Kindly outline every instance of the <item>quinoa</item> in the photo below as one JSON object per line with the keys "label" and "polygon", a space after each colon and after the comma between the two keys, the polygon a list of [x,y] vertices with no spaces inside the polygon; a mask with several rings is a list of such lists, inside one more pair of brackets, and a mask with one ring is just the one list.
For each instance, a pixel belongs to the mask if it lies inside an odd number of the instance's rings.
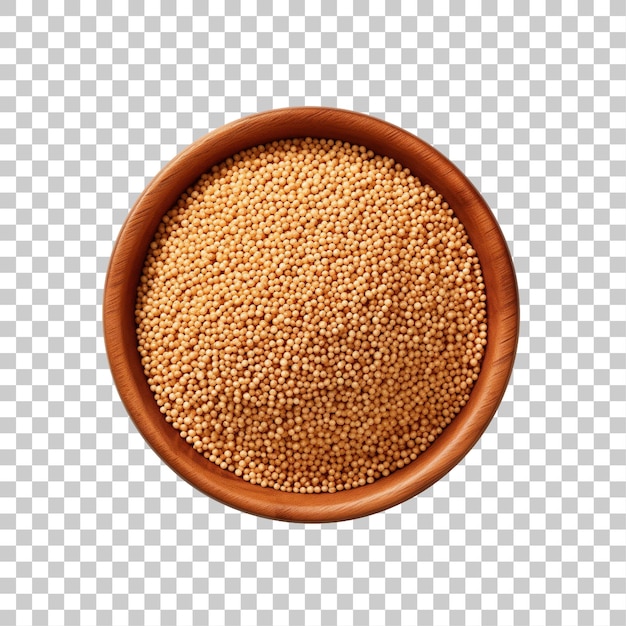
{"label": "quinoa", "polygon": [[139,285],[136,307],[138,348],[149,386],[166,421],[205,459],[253,484],[289,492],[310,493],[333,492],[362,486],[409,464],[426,450],[466,403],[479,371],[487,339],[486,299],[479,261],[462,224],[436,189],[422,183],[399,163],[362,147],[339,141],[307,138],[279,141],[242,151],[202,176],[164,217],[149,248]]}

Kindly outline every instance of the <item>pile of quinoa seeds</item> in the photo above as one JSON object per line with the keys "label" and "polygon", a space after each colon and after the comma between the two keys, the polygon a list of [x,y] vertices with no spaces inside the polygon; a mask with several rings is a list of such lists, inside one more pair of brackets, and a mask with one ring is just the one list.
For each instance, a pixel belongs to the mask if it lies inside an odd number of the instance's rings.
{"label": "pile of quinoa seeds", "polygon": [[307,138],[274,142],[241,152],[202,176],[164,217],[150,246],[140,281],[136,309],[138,348],[151,390],[167,422],[205,459],[253,484],[289,492],[330,493],[366,485],[410,463],[426,450],[466,403],[479,371],[486,343],[486,301],[480,265],[465,230],[441,196],[392,159],[379,156],[366,148],[337,141]]}

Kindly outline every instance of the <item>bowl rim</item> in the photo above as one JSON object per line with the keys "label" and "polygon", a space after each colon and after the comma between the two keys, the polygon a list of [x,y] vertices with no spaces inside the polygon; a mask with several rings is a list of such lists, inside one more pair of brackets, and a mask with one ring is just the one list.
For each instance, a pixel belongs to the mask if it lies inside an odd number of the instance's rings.
{"label": "bowl rim", "polygon": [[[352,111],[323,107],[295,107],[265,111],[237,119],[199,138],[167,163],[145,188],[130,211],[118,235],[110,259],[103,295],[103,326],[106,351],[115,384],[127,412],[144,439],[170,468],[199,491],[229,506],[259,516],[291,522],[333,522],[365,516],[395,506],[430,487],[448,473],[472,449],[493,418],[505,392],[513,368],[519,332],[519,296],[513,263],[505,238],[489,206],[468,178],[439,151],[409,132],[379,118]],[[405,467],[369,485],[332,494],[293,494],[252,485],[211,463],[180,438],[177,432],[164,420],[149,389],[136,347],[134,297],[147,248],[163,215],[174,205],[178,197],[212,166],[246,148],[275,140],[306,136],[332,138],[364,145],[382,155],[394,157],[425,183],[431,184],[449,203],[465,227],[481,262],[487,297],[488,338],[482,368],[465,407],[426,451]]]}

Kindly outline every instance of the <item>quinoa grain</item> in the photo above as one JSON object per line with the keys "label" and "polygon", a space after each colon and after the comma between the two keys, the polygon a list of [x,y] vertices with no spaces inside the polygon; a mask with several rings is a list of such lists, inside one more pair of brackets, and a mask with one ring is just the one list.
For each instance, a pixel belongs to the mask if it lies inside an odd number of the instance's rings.
{"label": "quinoa grain", "polygon": [[150,246],[138,289],[136,312],[138,347],[147,380],[163,415],[181,437],[209,461],[255,485],[299,493],[333,492],[360,487],[409,464],[426,450],[463,407],[478,376],[487,338],[486,299],[480,265],[463,226],[440,195],[398,164],[365,148],[338,141],[308,138],[273,142],[238,153],[200,178],[165,215]]}

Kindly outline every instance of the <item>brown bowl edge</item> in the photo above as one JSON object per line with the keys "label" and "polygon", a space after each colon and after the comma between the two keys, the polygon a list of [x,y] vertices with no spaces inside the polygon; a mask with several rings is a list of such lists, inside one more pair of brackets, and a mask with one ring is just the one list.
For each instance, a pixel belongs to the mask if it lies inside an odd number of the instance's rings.
{"label": "brown bowl edge", "polygon": [[[225,504],[255,515],[292,522],[332,522],[364,516],[395,506],[427,489],[451,470],[472,448],[490,423],[504,394],[513,366],[519,330],[519,299],[513,263],[504,237],[489,207],[474,186],[446,157],[417,137],[387,122],[355,112],[317,107],[301,107],[262,112],[230,123],[202,137],[174,158],[157,174],[137,200],[121,229],[111,257],[104,290],[103,321],[106,348],[114,380],[123,403],[140,433],[165,463],[194,487]],[[380,154],[394,158],[443,195],[466,228],[483,267],[487,296],[488,342],[481,372],[466,406],[427,451],[406,467],[370,485],[334,494],[301,494],[285,493],[252,485],[208,462],[180,438],[159,412],[149,388],[137,353],[134,316],[134,295],[147,248],[162,217],[182,193],[213,165],[242,150],[259,144],[300,136],[325,137],[362,144]]]}

